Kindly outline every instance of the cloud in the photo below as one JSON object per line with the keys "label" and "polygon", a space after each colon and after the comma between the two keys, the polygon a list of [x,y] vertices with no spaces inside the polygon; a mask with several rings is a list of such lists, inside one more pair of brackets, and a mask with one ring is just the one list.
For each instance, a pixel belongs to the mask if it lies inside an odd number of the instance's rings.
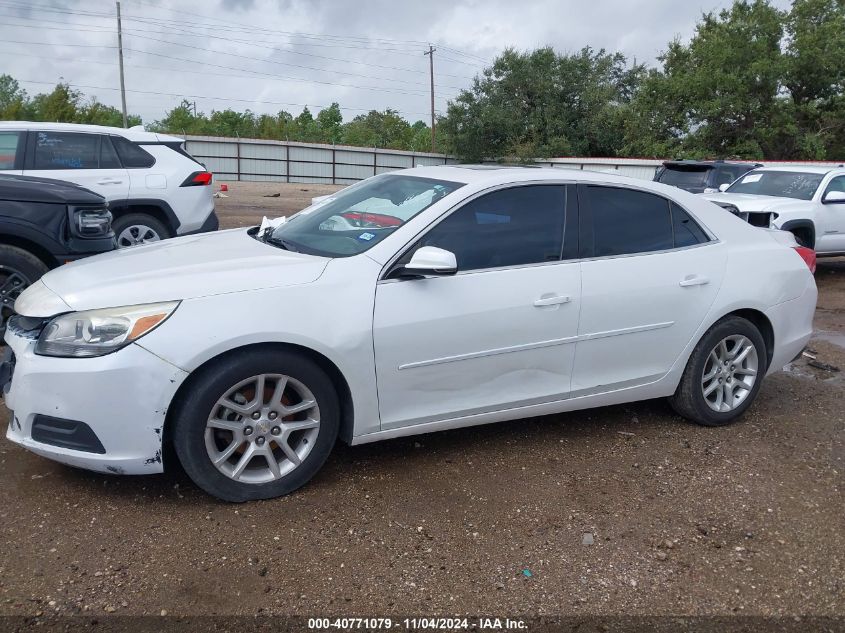
{"label": "cloud", "polygon": [[[335,101],[343,107],[345,120],[371,109],[394,108],[411,120],[426,119],[429,106],[427,44],[435,43],[436,107],[440,111],[504,46],[526,49],[549,45],[561,51],[576,51],[585,46],[617,50],[640,62],[652,63],[673,37],[689,38],[702,12],[728,7],[731,0],[701,0],[697,3],[655,0],[646,3],[617,0],[515,2],[511,0],[429,0],[425,2],[397,2],[393,0],[326,0],[318,3],[302,0],[224,0],[204,5],[198,14],[196,2],[185,0],[122,0],[128,108],[148,122],[161,117],[184,97],[196,102],[199,110],[234,108],[273,113],[283,109],[297,114],[305,103],[314,111]],[[107,104],[119,106],[118,78],[114,5],[109,1],[41,0],[35,4],[5,3],[0,8],[0,53],[6,62],[2,71],[15,76],[30,93],[49,90],[60,77]],[[775,0],[774,4],[787,9],[789,0]]]}

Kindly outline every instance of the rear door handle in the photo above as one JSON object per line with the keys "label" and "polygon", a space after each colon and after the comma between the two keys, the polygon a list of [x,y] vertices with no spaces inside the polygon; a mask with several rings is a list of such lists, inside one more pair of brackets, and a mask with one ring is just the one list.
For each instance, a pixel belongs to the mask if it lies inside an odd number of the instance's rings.
{"label": "rear door handle", "polygon": [[709,278],[703,276],[693,275],[688,275],[678,283],[682,287],[687,287],[701,285],[705,285],[709,283]]}
{"label": "rear door handle", "polygon": [[102,185],[117,184],[121,184],[123,180],[111,179],[101,179],[103,180],[97,181],[97,184]]}
{"label": "rear door handle", "polygon": [[563,304],[567,303],[571,301],[571,297],[564,295],[552,295],[550,296],[544,296],[534,301],[533,305],[536,307],[542,307]]}

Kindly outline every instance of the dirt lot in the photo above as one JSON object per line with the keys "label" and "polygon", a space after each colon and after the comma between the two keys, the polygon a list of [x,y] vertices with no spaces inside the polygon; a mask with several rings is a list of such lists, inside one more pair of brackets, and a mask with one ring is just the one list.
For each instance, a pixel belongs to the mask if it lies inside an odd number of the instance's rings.
{"label": "dirt lot", "polygon": [[[287,498],[243,505],[220,504],[200,492],[179,472],[144,478],[108,477],[62,467],[2,441],[0,453],[0,615],[83,614],[259,614],[659,614],[790,614],[845,615],[845,520],[842,475],[845,465],[845,379],[843,373],[813,368],[804,361],[766,380],[755,406],[739,424],[718,430],[684,423],[661,400],[520,421],[356,447],[338,446],[326,467],[309,486]],[[257,223],[261,216],[291,212],[330,189],[318,186],[234,183],[218,207],[224,227]],[[820,361],[845,369],[845,260],[821,263],[816,277],[821,291],[813,347]]]}

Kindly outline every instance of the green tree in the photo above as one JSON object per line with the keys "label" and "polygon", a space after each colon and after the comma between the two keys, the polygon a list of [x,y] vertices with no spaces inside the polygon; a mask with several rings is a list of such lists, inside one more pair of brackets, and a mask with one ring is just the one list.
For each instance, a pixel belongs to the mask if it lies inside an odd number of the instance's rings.
{"label": "green tree", "polygon": [[334,144],[339,143],[342,137],[342,131],[343,117],[338,103],[332,103],[329,107],[321,109],[316,118],[317,127],[321,141]]}
{"label": "green tree", "polygon": [[574,54],[560,55],[548,46],[531,52],[505,51],[475,80],[472,88],[461,92],[456,100],[450,103],[442,127],[452,151],[465,160],[477,161],[487,157],[507,156],[525,159],[569,154],[584,155],[615,155],[622,143],[622,113],[634,94],[643,70],[641,65],[628,66],[624,55],[586,48]]}
{"label": "green tree", "polygon": [[29,101],[26,91],[20,88],[19,84],[14,78],[9,75],[4,74],[0,76],[0,119],[10,120],[25,119]]}

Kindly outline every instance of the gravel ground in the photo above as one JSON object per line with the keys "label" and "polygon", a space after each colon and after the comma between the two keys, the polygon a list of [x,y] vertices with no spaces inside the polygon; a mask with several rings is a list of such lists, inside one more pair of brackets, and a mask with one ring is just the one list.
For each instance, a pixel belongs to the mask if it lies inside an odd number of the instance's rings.
{"label": "gravel ground", "polygon": [[[195,489],[181,472],[143,478],[102,476],[59,466],[3,441],[0,451],[0,615],[218,614],[476,614],[813,615],[845,616],[845,524],[842,483],[845,454],[844,373],[813,368],[805,360],[766,380],[755,405],[739,424],[719,429],[699,428],[680,419],[660,400],[447,432],[356,447],[338,446],[323,471],[304,489],[283,499],[239,505],[221,504]],[[288,214],[331,189],[318,186],[232,183],[228,198],[217,200],[223,226],[256,224],[262,215]],[[812,346],[821,362],[845,368],[845,260],[829,260],[818,267],[820,297]]]}

